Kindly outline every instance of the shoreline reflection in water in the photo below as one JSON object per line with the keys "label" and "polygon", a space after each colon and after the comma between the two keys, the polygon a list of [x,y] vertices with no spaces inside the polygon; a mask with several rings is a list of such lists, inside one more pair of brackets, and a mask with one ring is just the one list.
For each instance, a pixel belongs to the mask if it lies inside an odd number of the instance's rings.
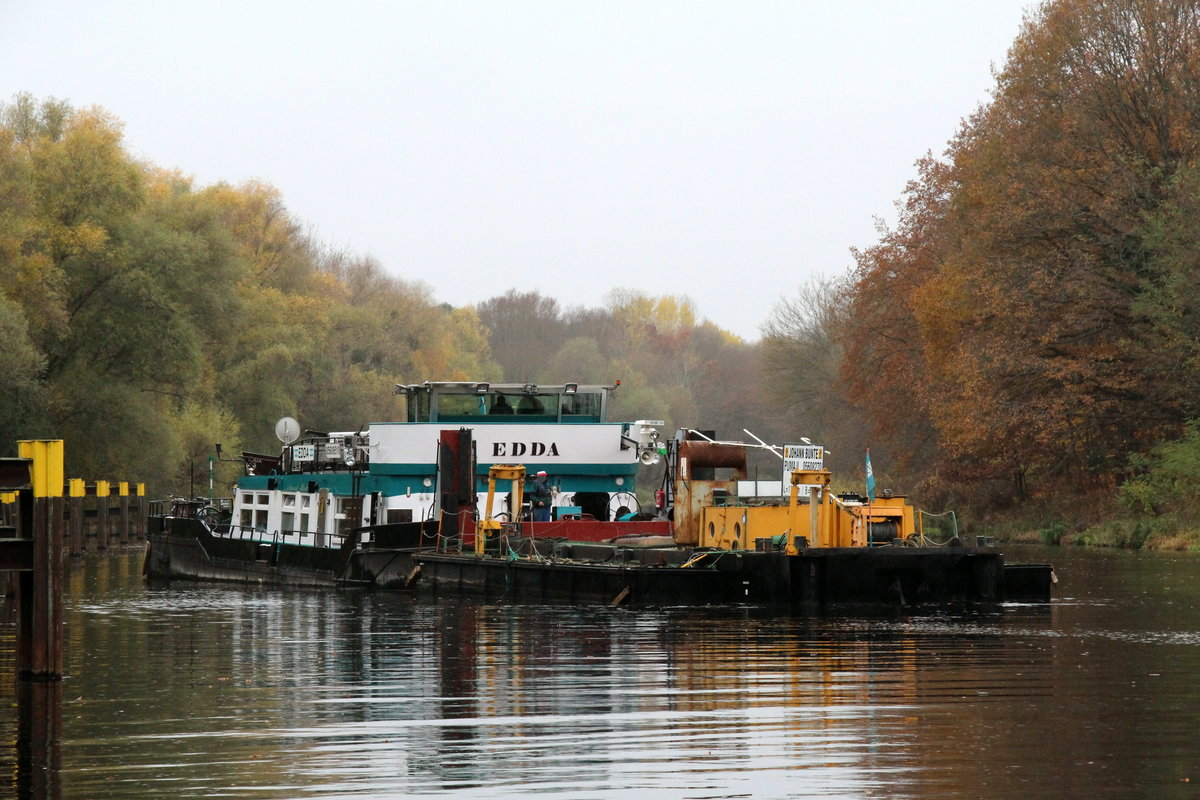
{"label": "shoreline reflection in water", "polygon": [[848,611],[810,617],[755,609],[479,605],[467,602],[426,603],[400,594],[286,591],[186,584],[149,588],[140,584],[136,554],[88,559],[70,574],[61,784],[64,798],[520,796],[535,792],[554,798],[677,797],[1026,797],[1034,790],[1060,797],[1171,796],[1195,780],[1191,679],[1200,663],[1195,646],[1200,623],[1192,605],[1139,621],[1124,610],[1154,608],[1154,582],[1167,586],[1177,607],[1192,576],[1200,586],[1200,560],[1076,558],[1058,569],[1066,590],[1056,605],[907,613]]}

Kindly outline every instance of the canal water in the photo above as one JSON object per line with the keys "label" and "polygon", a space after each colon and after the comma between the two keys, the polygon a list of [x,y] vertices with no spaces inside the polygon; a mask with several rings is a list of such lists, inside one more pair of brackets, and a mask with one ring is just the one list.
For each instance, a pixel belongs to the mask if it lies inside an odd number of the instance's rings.
{"label": "canal water", "polygon": [[[907,612],[850,610],[813,615],[749,608],[626,608],[426,602],[399,594],[261,589],[189,584],[145,587],[137,553],[87,557],[70,572],[58,785],[62,799],[504,797],[591,798],[1188,798],[1200,796],[1200,555],[1060,549],[1009,550],[1010,560],[1051,560],[1060,580],[1054,605]],[[14,719],[4,719],[3,781],[15,781]],[[11,622],[0,655],[11,664]]]}

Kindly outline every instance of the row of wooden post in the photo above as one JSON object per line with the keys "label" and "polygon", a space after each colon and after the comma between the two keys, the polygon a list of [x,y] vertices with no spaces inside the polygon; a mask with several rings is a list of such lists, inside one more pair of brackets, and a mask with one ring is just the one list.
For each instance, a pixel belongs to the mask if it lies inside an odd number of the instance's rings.
{"label": "row of wooden post", "polygon": [[17,751],[18,755],[17,784],[18,797],[54,800],[61,795],[59,776],[62,713],[64,564],[66,556],[145,540],[149,508],[143,484],[118,483],[114,485],[101,480],[89,485],[82,480],[64,481],[63,440],[28,440],[18,442],[19,458],[0,458],[0,570],[12,574],[9,586],[18,619],[14,664],[16,676],[18,727]]}
{"label": "row of wooden post", "polygon": [[[139,483],[98,481],[89,484],[81,479],[71,479],[64,487],[66,496],[62,504],[62,527],[66,554],[75,555],[116,546],[145,542],[149,508],[144,485]],[[0,525],[8,525],[19,529],[18,496],[16,491],[0,491]]]}

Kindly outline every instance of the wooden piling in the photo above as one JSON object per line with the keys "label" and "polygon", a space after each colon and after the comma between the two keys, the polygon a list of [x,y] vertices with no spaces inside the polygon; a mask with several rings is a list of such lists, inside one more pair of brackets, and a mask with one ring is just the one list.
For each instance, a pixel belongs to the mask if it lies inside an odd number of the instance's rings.
{"label": "wooden piling", "polygon": [[33,542],[31,570],[20,571],[17,596],[19,620],[16,667],[20,678],[34,680],[60,680],[63,672],[62,643],[63,604],[63,440],[26,440],[18,442],[18,453],[29,462],[30,488],[22,488],[22,514],[27,516],[28,525],[22,525],[21,538]]}
{"label": "wooden piling", "polygon": [[96,500],[96,546],[98,550],[104,550],[108,548],[109,540],[109,505],[110,485],[108,481],[96,481],[95,488]]}
{"label": "wooden piling", "polygon": [[86,495],[86,485],[82,479],[70,479],[69,484],[69,508],[68,553],[73,556],[81,554],[84,550],[85,537],[84,532],[84,499]]}
{"label": "wooden piling", "polygon": [[137,521],[137,543],[146,542],[148,531],[149,503],[146,497],[144,483],[137,483],[136,490],[138,506]]}
{"label": "wooden piling", "polygon": [[120,544],[127,544],[132,543],[129,489],[129,483],[121,480],[118,484],[118,493],[119,503],[118,510],[119,530],[117,538]]}

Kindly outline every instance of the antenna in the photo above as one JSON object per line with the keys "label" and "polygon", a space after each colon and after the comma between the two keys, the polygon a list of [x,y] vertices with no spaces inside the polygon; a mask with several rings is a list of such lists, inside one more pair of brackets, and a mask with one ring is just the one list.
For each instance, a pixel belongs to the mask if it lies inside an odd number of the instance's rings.
{"label": "antenna", "polygon": [[289,445],[299,437],[300,433],[299,423],[293,418],[289,416],[285,416],[278,420],[275,426],[275,433],[278,439],[286,445]]}

